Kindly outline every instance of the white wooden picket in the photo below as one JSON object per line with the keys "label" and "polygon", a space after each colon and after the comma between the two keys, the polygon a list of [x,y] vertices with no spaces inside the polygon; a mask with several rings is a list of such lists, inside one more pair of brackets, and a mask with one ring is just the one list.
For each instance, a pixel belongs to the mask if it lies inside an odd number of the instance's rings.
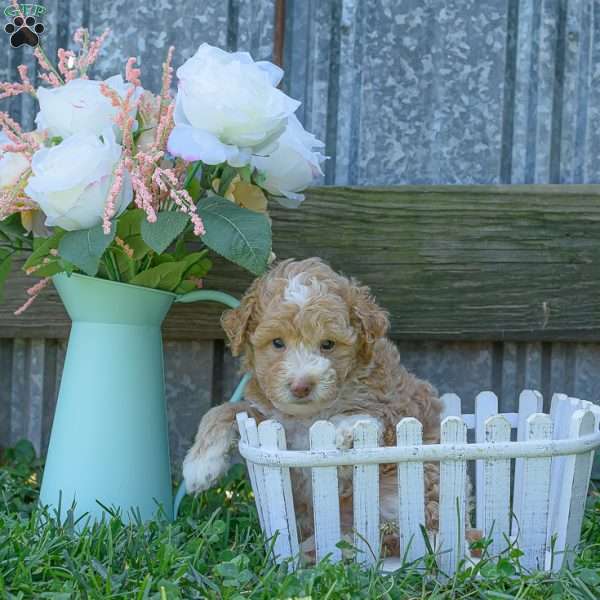
{"label": "white wooden picket", "polygon": [[[527,439],[528,431],[527,420],[532,414],[541,413],[543,406],[542,398],[539,392],[531,390],[523,390],[519,397],[519,406],[517,430],[517,441],[523,441]],[[522,501],[523,459],[517,458],[515,461],[514,484],[513,489],[513,513],[514,515],[511,532],[514,537],[518,528],[518,522],[520,518],[519,511]]]}
{"label": "white wooden picket", "polygon": [[[379,552],[379,468],[377,464],[372,465],[358,464],[354,466],[353,489],[354,528],[355,534],[354,544],[358,551],[357,559],[366,565],[376,562]],[[374,420],[361,420],[354,426],[354,449],[374,448],[378,446],[378,423]]]}
{"label": "white wooden picket", "polygon": [[[398,502],[400,557],[411,562],[425,555],[426,547],[421,528],[425,523],[424,498],[424,477],[423,464],[419,462],[402,462],[397,465],[398,493]],[[417,446],[422,444],[422,424],[414,418],[405,418],[396,427],[397,446]]]}
{"label": "white wooden picket", "polygon": [[441,396],[440,399],[442,403],[442,408],[441,421],[442,421],[449,416],[462,416],[461,410],[461,401],[460,397],[456,394],[452,393],[446,393]]}
{"label": "white wooden picket", "polygon": [[[336,545],[341,540],[340,519],[340,510],[337,467],[312,467],[312,488],[316,558],[318,562],[329,554],[332,561],[337,563],[341,558],[341,551]],[[336,449],[335,441],[336,431],[334,425],[327,421],[317,421],[310,429],[310,447],[312,451],[324,451]]]}
{"label": "white wooden picket", "polygon": [[[561,491],[563,487],[563,479],[566,457],[562,456],[553,457],[551,472],[551,483],[549,513],[548,535],[547,544],[551,544],[551,539],[558,531],[558,521],[560,509],[561,495]],[[564,394],[554,394],[552,397],[550,413],[553,424],[553,439],[557,440],[569,438],[570,432],[571,418],[576,409],[577,403],[571,402],[568,396]]]}
{"label": "white wooden picket", "polygon": [[[337,543],[342,537],[353,532],[341,530],[337,467],[351,465],[353,469],[353,531],[358,560],[369,566],[378,560],[381,542],[380,517],[379,464],[391,463],[397,466],[397,499],[400,556],[387,559],[385,564],[402,565],[402,559],[412,562],[424,555],[427,547],[421,529],[425,521],[424,462],[440,461],[439,532],[430,532],[442,573],[452,576],[465,556],[465,529],[467,525],[467,459],[475,462],[477,527],[491,540],[489,551],[493,556],[506,550],[508,539],[523,551],[522,564],[527,569],[558,569],[570,559],[579,538],[594,452],[600,445],[600,406],[559,393],[553,396],[550,415],[542,414],[542,396],[536,391],[524,390],[519,397],[519,412],[498,414],[496,395],[484,391],[476,397],[474,414],[462,414],[460,398],[454,394],[445,394],[440,444],[422,444],[422,424],[414,418],[404,418],[396,425],[396,446],[379,447],[377,421],[366,419],[358,420],[353,430],[354,446],[353,450],[336,450],[335,427],[330,421],[317,421],[309,431],[310,449],[287,451],[283,427],[275,421],[266,421],[258,425],[243,412],[238,415],[241,454],[246,459],[262,529],[267,539],[275,537],[273,544],[276,561],[292,558],[292,567],[300,553],[289,469],[295,467],[311,469],[314,521],[315,556],[318,561],[328,555],[335,562],[343,557]],[[515,462],[512,504],[510,491],[512,458]],[[467,429],[474,429],[475,443],[467,443]],[[513,428],[517,430],[517,442],[510,441]]]}
{"label": "white wooden picket", "polygon": [[[475,441],[481,443],[486,441],[486,422],[488,418],[498,413],[498,398],[493,392],[485,391],[478,394],[475,399]],[[476,480],[476,526],[482,530],[484,527],[484,509],[485,505],[484,474],[484,461],[480,460],[476,462],[475,470]]]}
{"label": "white wooden picket", "polygon": [[[439,532],[440,568],[444,574],[451,576],[456,570],[464,555],[465,541],[466,485],[466,462],[458,456],[454,459],[441,461],[440,466]],[[465,444],[467,439],[467,428],[463,420],[459,417],[450,416],[443,420],[441,427],[441,444]]]}
{"label": "white wooden picket", "polygon": [[[556,542],[554,546],[554,555],[549,557],[550,563],[546,568],[556,570],[561,568],[564,561],[571,562],[573,550],[578,542],[583,518],[594,453],[594,451],[565,457],[564,469],[562,475],[562,484],[559,489],[558,511],[553,533],[556,537]],[[581,409],[574,412],[570,421],[569,437],[576,438],[591,434],[596,430],[596,419],[594,413],[588,409]]]}
{"label": "white wooden picket", "polygon": [[[547,526],[550,486],[551,457],[523,458],[520,485],[520,495],[515,497],[515,513],[517,521],[517,537],[518,545],[524,554],[520,562],[526,569],[543,569],[545,565],[545,555],[547,540]],[[527,418],[526,425],[525,440],[530,441],[552,440],[552,422],[550,416],[542,413],[534,413]]]}
{"label": "white wooden picket", "polygon": [[[268,517],[264,513],[267,506],[266,493],[264,482],[264,468],[260,465],[249,462],[248,469],[251,485],[256,499],[256,503],[259,520],[262,530],[269,539],[272,534]],[[246,412],[239,412],[236,417],[241,441],[251,446],[259,447],[258,431],[255,419],[249,418]]]}
{"label": "white wooden picket", "polygon": [[[510,459],[488,459],[483,461],[482,490],[481,498],[477,494],[477,503],[482,502],[481,522],[478,526],[486,537],[492,540],[488,549],[489,554],[493,556],[501,552],[507,545],[506,541],[510,533]],[[503,415],[495,415],[487,418],[484,425],[485,441],[491,444],[509,441],[511,433],[511,425]]]}
{"label": "white wooden picket", "polygon": [[[289,469],[275,466],[264,466],[264,475],[270,530],[271,535],[277,533],[273,548],[276,562],[280,562],[286,559],[298,556],[299,548]],[[268,420],[261,423],[258,427],[258,435],[261,446],[266,449],[279,450],[286,450],[285,433],[282,424],[272,420]]]}

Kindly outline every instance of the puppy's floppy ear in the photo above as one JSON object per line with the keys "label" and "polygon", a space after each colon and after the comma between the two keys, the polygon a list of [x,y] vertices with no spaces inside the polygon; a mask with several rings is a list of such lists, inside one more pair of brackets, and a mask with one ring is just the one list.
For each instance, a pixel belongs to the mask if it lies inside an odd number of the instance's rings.
{"label": "puppy's floppy ear", "polygon": [[239,307],[224,312],[221,318],[221,324],[230,342],[230,348],[233,356],[239,356],[248,340],[249,330],[255,318],[256,309],[257,305],[259,280],[255,280],[243,297]]}
{"label": "puppy's floppy ear", "polygon": [[369,363],[372,357],[374,344],[380,338],[385,336],[389,328],[389,321],[387,312],[378,306],[368,287],[356,285],[352,280],[350,303],[351,319],[354,325],[359,331],[359,358],[365,363]]}

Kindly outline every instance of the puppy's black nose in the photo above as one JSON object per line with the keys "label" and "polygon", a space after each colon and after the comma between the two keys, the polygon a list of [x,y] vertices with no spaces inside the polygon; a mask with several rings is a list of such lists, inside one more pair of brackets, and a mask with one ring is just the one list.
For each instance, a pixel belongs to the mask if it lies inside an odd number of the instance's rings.
{"label": "puppy's black nose", "polygon": [[290,385],[290,389],[293,395],[297,398],[304,398],[309,395],[313,388],[313,383],[305,379],[300,379],[295,381]]}

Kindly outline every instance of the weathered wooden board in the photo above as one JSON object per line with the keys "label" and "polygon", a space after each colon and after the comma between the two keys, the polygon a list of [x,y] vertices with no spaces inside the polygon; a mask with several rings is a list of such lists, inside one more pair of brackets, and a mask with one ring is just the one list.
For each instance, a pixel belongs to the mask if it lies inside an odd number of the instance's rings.
{"label": "weathered wooden board", "polygon": [[[375,188],[324,187],[312,189],[301,210],[274,209],[274,249],[279,258],[321,256],[337,268],[371,286],[380,303],[391,312],[393,336],[400,339],[541,340],[600,341],[600,280],[597,275],[600,258],[600,185],[523,186],[446,186]],[[16,272],[8,285],[6,302],[0,307],[0,337],[65,337],[69,323],[55,293],[47,293],[19,320],[11,314],[24,298],[24,289],[31,280]],[[174,307],[164,326],[166,339],[217,339],[223,336],[217,321],[221,308],[192,305]],[[237,268],[218,260],[212,273],[206,280],[207,287],[241,294],[251,278]]]}

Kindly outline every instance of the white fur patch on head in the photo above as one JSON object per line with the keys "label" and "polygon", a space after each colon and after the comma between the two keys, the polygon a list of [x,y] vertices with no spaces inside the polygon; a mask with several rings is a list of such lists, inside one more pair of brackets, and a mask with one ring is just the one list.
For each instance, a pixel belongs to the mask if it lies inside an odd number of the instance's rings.
{"label": "white fur patch on head", "polygon": [[284,291],[284,301],[302,306],[306,304],[311,298],[323,292],[322,288],[318,281],[313,278],[307,283],[302,280],[305,279],[303,272],[289,278],[288,283]]}

